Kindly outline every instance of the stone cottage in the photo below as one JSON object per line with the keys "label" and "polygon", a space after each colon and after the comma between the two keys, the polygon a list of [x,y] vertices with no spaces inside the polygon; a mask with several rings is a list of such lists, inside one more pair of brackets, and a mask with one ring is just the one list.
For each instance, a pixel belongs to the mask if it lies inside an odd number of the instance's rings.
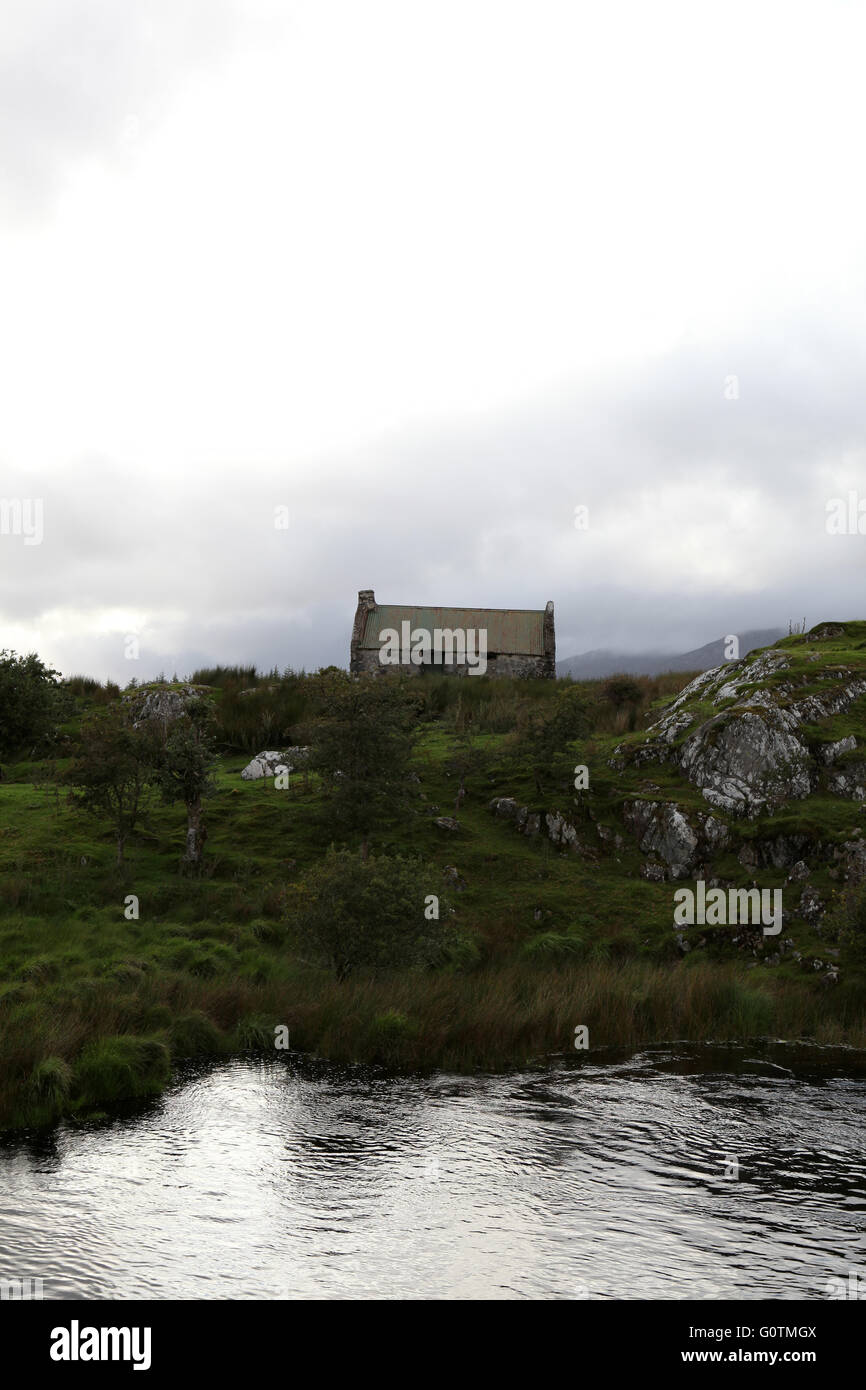
{"label": "stone cottage", "polygon": [[391,669],[420,675],[426,672],[471,676],[555,678],[554,602],[548,602],[543,610],[445,608],[377,604],[373,590],[360,591],[351,640],[350,669],[351,673],[385,674]]}

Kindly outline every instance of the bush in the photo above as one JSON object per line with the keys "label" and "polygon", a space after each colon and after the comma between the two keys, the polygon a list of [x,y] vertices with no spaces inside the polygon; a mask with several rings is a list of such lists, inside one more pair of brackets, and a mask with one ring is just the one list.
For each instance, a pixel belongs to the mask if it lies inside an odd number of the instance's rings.
{"label": "bush", "polygon": [[602,689],[602,697],[617,710],[628,705],[637,706],[643,698],[643,689],[637,680],[625,675],[615,675],[605,682]]}
{"label": "bush", "polygon": [[7,756],[29,746],[36,745],[49,733],[55,720],[62,717],[63,692],[58,680],[59,673],[45,666],[34,652],[23,658],[5,649],[0,652],[0,755]]}
{"label": "bush", "polygon": [[445,938],[443,968],[449,973],[459,973],[468,972],[478,967],[482,959],[482,951],[477,937],[473,934],[454,928]]}
{"label": "bush", "polygon": [[357,854],[331,848],[323,861],[313,867],[289,895],[289,924],[302,950],[331,967],[341,980],[359,966],[385,967],[428,966],[444,963],[456,935],[446,900],[439,894],[439,920],[426,917],[426,899],[440,875],[417,860],[381,855],[364,860]]}

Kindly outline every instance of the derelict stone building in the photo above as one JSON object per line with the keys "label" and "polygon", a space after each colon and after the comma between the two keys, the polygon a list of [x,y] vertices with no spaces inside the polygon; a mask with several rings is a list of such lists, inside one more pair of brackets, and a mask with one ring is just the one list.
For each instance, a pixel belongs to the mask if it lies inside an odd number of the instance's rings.
{"label": "derelict stone building", "polygon": [[426,671],[466,676],[485,674],[497,677],[555,678],[554,602],[539,610],[446,608],[377,604],[373,590],[360,590],[351,641],[350,671],[355,674],[385,674],[391,669],[420,675]]}

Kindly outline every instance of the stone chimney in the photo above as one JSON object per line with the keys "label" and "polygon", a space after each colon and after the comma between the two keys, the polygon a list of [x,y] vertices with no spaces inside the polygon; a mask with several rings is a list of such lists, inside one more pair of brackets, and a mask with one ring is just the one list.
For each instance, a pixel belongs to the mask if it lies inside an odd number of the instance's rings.
{"label": "stone chimney", "polygon": [[545,675],[555,679],[555,665],[556,661],[555,642],[554,605],[553,601],[546,602],[543,624],[545,667]]}
{"label": "stone chimney", "polygon": [[363,638],[368,613],[376,607],[374,591],[372,589],[358,591],[358,603],[352,631],[350,654],[350,673],[359,673],[361,669],[360,656],[360,644]]}

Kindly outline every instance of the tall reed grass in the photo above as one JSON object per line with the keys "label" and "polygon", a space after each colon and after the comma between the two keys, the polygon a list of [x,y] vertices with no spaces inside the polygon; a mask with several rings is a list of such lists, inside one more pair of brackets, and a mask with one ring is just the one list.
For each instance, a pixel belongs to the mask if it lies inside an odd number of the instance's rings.
{"label": "tall reed grass", "polygon": [[5,1062],[0,1081],[0,1124],[29,1123],[69,1111],[152,1094],[168,1083],[171,1062],[236,1050],[271,1051],[277,1026],[289,1027],[292,1049],[324,1055],[337,1062],[380,1063],[405,1069],[502,1070],[555,1054],[572,1056],[576,1026],[588,1027],[590,1053],[674,1040],[727,1042],[767,1036],[866,1047],[866,985],[838,986],[831,1015],[811,979],[758,978],[738,963],[685,962],[668,967],[637,961],[546,964],[525,959],[459,973],[406,972],[360,973],[342,982],[314,968],[294,966],[288,977],[204,976],[167,969],[132,975],[121,989],[114,980],[76,980],[74,988],[43,998],[34,984],[22,983],[0,999],[0,1042]]}

